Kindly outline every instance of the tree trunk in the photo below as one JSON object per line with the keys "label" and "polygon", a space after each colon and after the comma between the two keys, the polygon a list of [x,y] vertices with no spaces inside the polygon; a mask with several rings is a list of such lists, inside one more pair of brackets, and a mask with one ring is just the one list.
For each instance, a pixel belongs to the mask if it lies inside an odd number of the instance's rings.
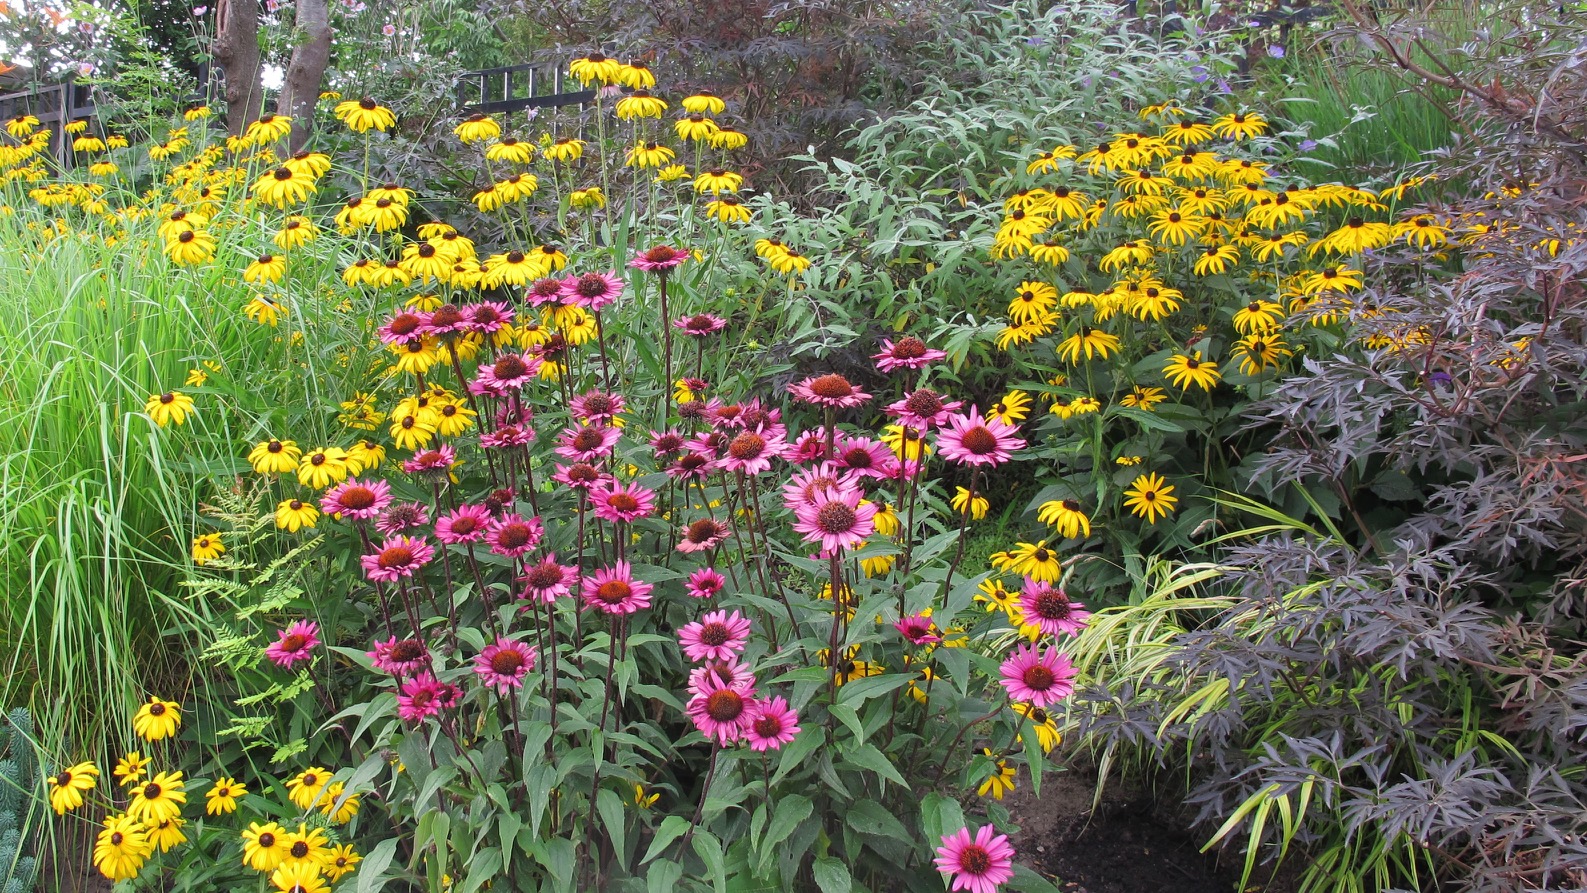
{"label": "tree trunk", "polygon": [[293,119],[293,129],[290,139],[290,151],[295,152],[302,148],[313,129],[315,107],[318,99],[324,74],[329,64],[332,45],[332,30],[329,21],[327,0],[297,0],[295,26],[302,40],[293,53],[285,78],[278,109]]}
{"label": "tree trunk", "polygon": [[260,9],[258,0],[219,0],[217,7],[217,34],[213,47],[213,56],[225,74],[226,121],[228,133],[239,137],[249,124],[261,117],[263,108],[262,67],[258,36]]}

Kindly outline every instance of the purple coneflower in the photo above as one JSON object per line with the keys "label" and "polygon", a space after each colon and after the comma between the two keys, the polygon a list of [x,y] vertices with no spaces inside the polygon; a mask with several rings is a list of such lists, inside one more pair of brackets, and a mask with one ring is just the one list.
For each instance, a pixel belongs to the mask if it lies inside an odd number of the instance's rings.
{"label": "purple coneflower", "polygon": [[800,731],[797,714],[781,696],[756,703],[744,734],[752,750],[761,752],[780,749],[784,745],[790,743]]}
{"label": "purple coneflower", "polygon": [[487,336],[493,335],[511,323],[515,315],[514,311],[504,303],[492,301],[486,301],[462,307],[461,311],[467,321],[468,330]]}
{"label": "purple coneflower", "polygon": [[508,449],[525,447],[534,441],[534,433],[532,429],[515,424],[500,426],[494,431],[481,435],[480,440],[481,447],[487,449]]}
{"label": "purple coneflower", "polygon": [[490,514],[484,506],[465,504],[438,519],[435,526],[435,535],[444,544],[460,544],[478,541],[485,536],[490,520]]}
{"label": "purple coneflower", "polygon": [[1050,646],[1045,652],[1039,652],[1034,643],[1015,650],[1000,666],[1002,677],[1000,681],[1012,700],[1028,702],[1037,707],[1048,708],[1073,693],[1073,683],[1078,674],[1067,656]]}
{"label": "purple coneflower", "polygon": [[717,547],[731,534],[730,528],[713,518],[704,518],[692,522],[683,529],[683,535],[677,547],[678,551],[687,553],[708,551]]}
{"label": "purple coneflower", "polygon": [[588,491],[605,483],[612,477],[588,462],[579,462],[574,464],[560,467],[553,477],[554,481],[575,490]]}
{"label": "purple coneflower", "polygon": [[1055,635],[1077,633],[1085,627],[1090,615],[1083,604],[1071,601],[1064,590],[1048,583],[1028,578],[1020,594],[1019,607],[1025,623],[1039,627],[1044,634]]}
{"label": "purple coneflower", "polygon": [[755,683],[754,675],[747,666],[739,662],[736,656],[730,659],[708,662],[690,671],[688,682],[688,689],[692,697],[705,693],[714,686],[729,685],[747,692],[753,690]]}
{"label": "purple coneflower", "polygon": [[372,650],[367,653],[375,670],[397,677],[410,676],[430,667],[430,656],[427,648],[421,639],[399,639],[394,636],[386,641],[376,640]]}
{"label": "purple coneflower", "polygon": [[931,362],[946,358],[946,352],[931,349],[919,338],[912,336],[906,336],[895,342],[888,339],[883,339],[881,352],[872,356],[877,362],[877,368],[885,373],[898,369],[919,369]]}
{"label": "purple coneflower", "polygon": [[433,549],[422,539],[399,536],[384,540],[376,553],[362,556],[361,563],[369,579],[378,582],[393,582],[410,577],[434,557]]}
{"label": "purple coneflower", "polygon": [[878,507],[869,503],[863,504],[862,493],[856,488],[825,489],[817,493],[813,502],[795,507],[796,522],[793,529],[803,535],[806,541],[820,544],[823,555],[829,555],[843,549],[853,549],[862,543],[874,530],[873,519]]}
{"label": "purple coneflower", "polygon": [[790,393],[798,400],[810,404],[836,408],[847,408],[861,405],[870,399],[870,395],[858,389],[843,376],[834,373],[809,377],[803,381],[789,387]]}
{"label": "purple coneflower", "polygon": [[429,314],[426,324],[422,329],[422,334],[440,337],[465,332],[468,327],[468,321],[465,315],[455,304],[447,303],[437,308]]}
{"label": "purple coneflower", "polygon": [[717,595],[726,586],[726,580],[720,573],[709,567],[698,568],[690,574],[686,583],[686,594],[693,598],[700,599],[708,599]]}
{"label": "purple coneflower", "polygon": [[676,480],[687,481],[704,481],[718,466],[711,456],[704,453],[691,451],[685,453],[667,467],[666,473]]}
{"label": "purple coneflower", "polygon": [[417,311],[405,310],[396,314],[378,329],[380,340],[386,345],[404,344],[422,334],[429,322],[428,315]]}
{"label": "purple coneflower", "polygon": [[280,631],[278,641],[265,648],[265,656],[282,668],[291,668],[294,664],[311,659],[311,651],[320,644],[317,637],[318,625],[311,621],[301,620]]}
{"label": "purple coneflower", "polygon": [[622,615],[633,613],[650,606],[652,585],[633,577],[630,564],[626,561],[618,561],[612,567],[600,569],[584,579],[581,587],[586,604],[604,613]]}
{"label": "purple coneflower", "polygon": [[510,392],[521,390],[524,386],[538,377],[543,360],[528,353],[510,354],[500,355],[493,363],[483,364],[478,368],[474,381],[469,384],[469,391],[476,395],[504,396]]}
{"label": "purple coneflower", "polygon": [[510,558],[517,558],[537,548],[543,538],[544,532],[543,524],[538,517],[524,518],[514,513],[499,519],[492,524],[485,537],[492,553]]}
{"label": "purple coneflower", "polygon": [[658,245],[642,253],[629,262],[627,266],[647,272],[664,274],[686,261],[690,255],[688,251],[678,249],[665,245]]}
{"label": "purple coneflower", "polygon": [[943,641],[929,615],[922,613],[902,617],[894,626],[906,640],[916,645],[923,645],[937,643]]}
{"label": "purple coneflower", "polygon": [[887,406],[885,410],[889,415],[896,416],[902,424],[924,431],[937,427],[947,422],[952,413],[962,406],[962,401],[945,401],[942,396],[930,388],[922,387],[896,402]]}
{"label": "purple coneflower", "polygon": [[713,314],[701,313],[692,316],[680,318],[674,321],[674,327],[681,330],[689,337],[702,338],[721,331],[726,327],[726,320]]}
{"label": "purple coneflower", "polygon": [[475,660],[474,671],[484,685],[494,688],[502,695],[507,695],[511,689],[522,688],[522,678],[535,667],[538,649],[520,642],[499,636],[494,643],[485,647]]}
{"label": "purple coneflower", "polygon": [[558,440],[557,454],[579,462],[592,462],[604,458],[613,448],[621,437],[621,431],[617,428],[599,424],[583,426],[572,426],[564,430]]}
{"label": "purple coneflower", "polygon": [[569,407],[571,415],[575,418],[586,423],[609,423],[626,409],[624,397],[593,390],[573,398]]}
{"label": "purple coneflower", "polygon": [[614,523],[622,522],[629,523],[654,513],[654,492],[636,483],[619,484],[614,481],[602,488],[591,492],[590,498],[597,518]]}
{"label": "purple coneflower", "polygon": [[843,436],[834,445],[836,455],[832,458],[836,464],[852,471],[860,477],[887,478],[897,465],[897,459],[883,443],[875,439]]}
{"label": "purple coneflower", "polygon": [[579,578],[577,568],[562,565],[557,562],[555,553],[549,553],[537,564],[530,566],[520,579],[524,584],[524,588],[520,594],[520,598],[547,604],[553,603],[559,598],[568,594]]}
{"label": "purple coneflower", "polygon": [[824,461],[818,466],[797,472],[782,489],[786,507],[796,511],[801,506],[812,506],[821,502],[826,491],[853,489],[857,486],[859,475],[852,471]]}
{"label": "purple coneflower", "polygon": [[624,281],[613,272],[591,272],[576,276],[570,276],[562,280],[562,295],[569,303],[587,308],[593,312],[597,312],[616,301],[623,291]]}
{"label": "purple coneflower", "polygon": [[403,462],[402,467],[403,471],[410,474],[433,476],[443,476],[449,473],[456,460],[456,449],[450,445],[444,444],[435,449],[418,452],[411,458]]}
{"label": "purple coneflower", "polygon": [[322,497],[320,510],[329,515],[340,515],[348,519],[366,520],[374,518],[391,502],[390,485],[385,481],[362,482],[353,477],[335,486]]}
{"label": "purple coneflower", "polygon": [[936,866],[939,872],[952,877],[951,891],[965,890],[971,893],[994,893],[998,887],[1013,877],[1013,860],[1015,853],[1006,836],[997,834],[991,824],[981,827],[973,838],[966,827],[942,837],[942,844],[937,850]]}
{"label": "purple coneflower", "polygon": [[749,689],[738,687],[713,676],[705,678],[703,688],[688,704],[687,711],[697,728],[709,739],[713,739],[723,745],[731,744],[743,737],[753,716],[754,699]]}
{"label": "purple coneflower", "polygon": [[667,458],[680,451],[684,444],[684,436],[675,430],[670,429],[662,432],[653,432],[649,442],[656,458],[661,459]]}
{"label": "purple coneflower", "polygon": [[678,631],[679,641],[686,655],[693,661],[725,661],[735,657],[746,646],[750,632],[750,622],[737,611],[713,611],[705,614],[700,620],[687,624]]}
{"label": "purple coneflower", "polygon": [[425,670],[402,683],[398,700],[398,717],[406,722],[419,723],[429,717],[439,715],[448,702],[456,699],[447,692],[449,686],[440,682],[429,672]]}
{"label": "purple coneflower", "polygon": [[963,464],[994,466],[1010,460],[1012,452],[1025,446],[1024,440],[1017,436],[1018,428],[995,418],[984,419],[977,408],[972,407],[968,415],[953,415],[947,420],[946,425],[939,433],[938,444],[941,456],[945,459]]}
{"label": "purple coneflower", "polygon": [[720,464],[725,469],[751,475],[762,473],[771,468],[771,460],[779,457],[787,446],[781,439],[754,431],[743,431],[729,441]]}
{"label": "purple coneflower", "polygon": [[429,524],[428,507],[420,502],[405,502],[388,505],[381,513],[375,524],[376,530],[384,536],[391,537]]}

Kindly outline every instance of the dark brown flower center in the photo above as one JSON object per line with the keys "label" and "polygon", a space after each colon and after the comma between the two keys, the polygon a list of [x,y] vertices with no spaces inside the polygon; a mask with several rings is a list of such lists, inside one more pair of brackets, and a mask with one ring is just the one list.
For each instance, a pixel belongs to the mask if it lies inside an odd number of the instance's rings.
{"label": "dark brown flower center", "polygon": [[992,454],[998,449],[998,439],[991,431],[984,426],[978,425],[967,430],[961,437],[961,441],[965,449],[974,455],[981,456]]}
{"label": "dark brown flower center", "polygon": [[415,558],[412,550],[405,546],[393,546],[382,550],[377,560],[378,568],[386,569],[404,568],[411,564]]}
{"label": "dark brown flower center", "polygon": [[686,532],[686,539],[690,542],[696,544],[704,543],[720,535],[719,525],[712,519],[701,519],[690,524]]}
{"label": "dark brown flower center", "polygon": [[495,653],[489,662],[492,672],[504,676],[517,676],[519,672],[525,665],[524,656],[514,649],[502,649]]}
{"label": "dark brown flower center", "polygon": [[406,639],[395,643],[390,649],[389,653],[392,660],[403,663],[419,660],[425,657],[425,647],[415,639]]}
{"label": "dark brown flower center", "polygon": [[780,736],[782,732],[782,724],[780,719],[774,715],[762,714],[753,724],[754,731],[757,736],[763,738],[774,738]]}
{"label": "dark brown flower center", "polygon": [[302,859],[307,857],[310,851],[308,843],[304,841],[296,841],[291,846],[289,851],[293,859]]}
{"label": "dark brown flower center", "polygon": [[911,336],[907,336],[894,343],[892,354],[896,359],[918,359],[924,356],[927,350],[925,343],[921,339]]}
{"label": "dark brown flower center", "polygon": [[1022,680],[1027,687],[1034,691],[1041,692],[1049,689],[1056,683],[1056,678],[1052,670],[1040,663],[1027,668],[1024,672]]}
{"label": "dark brown flower center", "polygon": [[532,568],[526,578],[526,583],[530,588],[544,590],[560,585],[564,580],[566,575],[561,565],[548,562],[536,566]]}
{"label": "dark brown flower center", "polygon": [[606,500],[608,506],[620,512],[633,512],[640,507],[640,502],[627,492],[619,491],[611,494]]}
{"label": "dark brown flower center", "polygon": [[500,548],[509,549],[517,549],[526,545],[532,540],[532,533],[528,525],[514,522],[503,526],[497,533],[497,541]]}
{"label": "dark brown flower center", "polygon": [[841,461],[847,467],[859,469],[871,468],[874,464],[874,458],[868,450],[857,447],[848,450],[842,454]]}
{"label": "dark brown flower center", "polygon": [[609,580],[598,587],[595,593],[596,599],[611,605],[619,604],[632,595],[632,588],[627,582],[620,580]]}
{"label": "dark brown flower center", "polygon": [[[152,716],[161,716],[166,712],[166,708],[164,704],[156,703],[149,706],[149,714]],[[205,539],[199,544],[203,547],[208,547],[209,541]]]}
{"label": "dark brown flower center", "polygon": [[828,534],[839,534],[851,532],[856,525],[858,519],[855,510],[843,502],[828,502],[819,509],[816,516],[816,525],[821,532]]}
{"label": "dark brown flower center", "polygon": [[340,495],[339,502],[346,508],[356,510],[368,509],[374,505],[377,499],[376,495],[371,489],[361,486],[349,487]]}
{"label": "dark brown flower center", "polygon": [[514,250],[507,253],[506,258],[507,262],[511,264],[520,264],[524,262],[525,256],[523,252],[516,250]]}
{"label": "dark brown flower center", "polygon": [[265,832],[258,835],[257,840],[258,846],[263,849],[269,849],[274,847],[276,843],[276,838],[274,834],[270,832]]}
{"label": "dark brown flower center", "polygon": [[[300,650],[304,647],[307,641],[306,637],[301,634],[294,633],[283,638],[280,643],[280,648],[285,651],[291,652]],[[224,796],[223,792],[220,796]]]}
{"label": "dark brown flower center", "polygon": [[736,437],[729,445],[728,450],[729,455],[738,460],[752,460],[762,455],[767,445],[763,437],[753,432],[744,432]]}
{"label": "dark brown flower center", "polygon": [[392,319],[389,325],[390,332],[399,337],[407,336],[416,332],[423,324],[423,320],[415,314],[403,313]]}
{"label": "dark brown flower center", "polygon": [[725,624],[718,622],[711,622],[703,625],[699,634],[700,641],[707,646],[718,647],[727,643],[731,638],[731,632]]}
{"label": "dark brown flower center", "polygon": [[976,877],[983,875],[991,869],[993,862],[990,853],[982,847],[974,843],[966,845],[959,853],[959,864],[964,873]]}
{"label": "dark brown flower center", "polygon": [[1071,613],[1071,604],[1065,593],[1060,590],[1048,589],[1039,594],[1034,600],[1034,611],[1041,618],[1047,620],[1062,620],[1068,618]]}
{"label": "dark brown flower center", "polygon": [[744,698],[737,691],[730,689],[722,689],[711,693],[707,698],[705,705],[705,712],[715,721],[724,723],[735,721],[741,717],[745,708]]}
{"label": "dark brown flower center", "polygon": [[681,253],[670,246],[662,245],[656,246],[646,251],[644,255],[645,259],[653,263],[669,263]]}
{"label": "dark brown flower center", "polygon": [[282,167],[275,170],[273,174],[274,178],[278,181],[285,181],[293,179],[293,172],[288,168]]}
{"label": "dark brown flower center", "polygon": [[125,839],[123,834],[119,831],[113,833],[110,838],[111,845],[120,847]]}
{"label": "dark brown flower center", "polygon": [[1067,511],[1074,512],[1078,512],[1080,509],[1080,505],[1078,501],[1073,498],[1062,500],[1062,505]]}
{"label": "dark brown flower center", "polygon": [[854,392],[853,386],[842,376],[837,374],[827,374],[814,379],[808,388],[817,396],[827,399],[842,399],[851,396]]}
{"label": "dark brown flower center", "polygon": [[1052,556],[1051,552],[1044,548],[1038,548],[1031,553],[1031,557],[1038,563],[1044,563],[1050,560]]}
{"label": "dark brown flower center", "polygon": [[161,785],[151,782],[143,788],[143,797],[147,800],[155,800],[161,797],[163,791]]}
{"label": "dark brown flower center", "polygon": [[932,418],[944,410],[944,404],[940,397],[933,390],[922,388],[913,393],[906,401],[905,408],[912,414],[924,418]]}
{"label": "dark brown flower center", "polygon": [[582,428],[572,439],[572,446],[576,449],[582,451],[594,450],[602,446],[604,439],[599,432],[591,428]]}
{"label": "dark brown flower center", "polygon": [[366,111],[373,110],[377,107],[377,103],[372,98],[364,97],[359,102],[359,107]]}
{"label": "dark brown flower center", "polygon": [[498,359],[492,367],[493,375],[500,380],[512,380],[520,378],[526,375],[528,371],[528,366],[522,359],[517,356],[509,354]]}

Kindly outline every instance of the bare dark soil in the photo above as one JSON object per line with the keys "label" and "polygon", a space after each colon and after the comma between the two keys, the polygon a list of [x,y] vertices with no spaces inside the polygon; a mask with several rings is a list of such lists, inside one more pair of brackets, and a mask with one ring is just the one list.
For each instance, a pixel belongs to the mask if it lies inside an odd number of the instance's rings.
{"label": "bare dark soil", "polygon": [[[1044,776],[1040,797],[1034,797],[1026,786],[1004,801],[1021,830],[1012,840],[1020,862],[1051,880],[1065,893],[1234,893],[1240,874],[1220,866],[1216,854],[1199,852],[1205,837],[1187,829],[1188,822],[1173,803],[1162,803],[1145,792],[1109,786],[1096,810],[1092,810],[1095,776],[1087,771]],[[1276,883],[1267,889],[1277,893],[1284,886]]]}

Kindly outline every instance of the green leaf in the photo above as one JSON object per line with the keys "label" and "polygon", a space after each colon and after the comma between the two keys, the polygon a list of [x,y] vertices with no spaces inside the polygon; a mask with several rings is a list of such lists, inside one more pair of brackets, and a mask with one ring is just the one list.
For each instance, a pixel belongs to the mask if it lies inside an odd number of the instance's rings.
{"label": "green leaf", "polygon": [[1014,876],[1006,884],[1009,889],[1029,893],[1059,893],[1058,888],[1051,882],[1024,865],[1017,863],[1014,866]]}
{"label": "green leaf", "polygon": [[909,785],[887,757],[873,745],[867,743],[844,753],[844,758],[847,762],[875,773],[907,789]]}
{"label": "green leaf", "polygon": [[678,882],[682,879],[683,869],[680,864],[667,860],[659,860],[650,864],[646,870],[646,885],[647,893],[675,893]]}
{"label": "green leaf", "polygon": [[756,874],[765,874],[767,867],[776,854],[776,847],[792,834],[799,824],[811,815],[814,805],[809,798],[795,794],[786,794],[778,803],[763,836],[758,838],[757,847],[760,854]]}
{"label": "green leaf", "polygon": [[941,838],[966,826],[961,807],[957,800],[934,792],[926,795],[921,802],[921,817],[922,833],[929,846],[934,846]]}
{"label": "green leaf", "polygon": [[620,867],[626,868],[624,861],[626,838],[626,811],[621,797],[614,791],[602,788],[597,797],[597,808],[606,831],[612,840],[614,852]]}
{"label": "green leaf", "polygon": [[857,709],[865,700],[891,692],[907,684],[912,677],[906,674],[884,674],[855,680],[846,684],[839,690],[838,703],[842,705],[851,705]]}
{"label": "green leaf", "polygon": [[857,832],[874,836],[884,837],[911,843],[915,842],[913,837],[893,813],[875,801],[864,799],[854,803],[845,814],[846,823]]}
{"label": "green leaf", "polygon": [[812,865],[812,869],[815,880],[822,893],[850,893],[852,886],[852,878],[848,869],[840,860],[829,857],[817,857]]}
{"label": "green leaf", "polygon": [[394,857],[398,842],[397,838],[388,838],[375,846],[358,867],[358,881],[355,893],[377,893],[385,888],[388,879],[385,874]]}
{"label": "green leaf", "polygon": [[672,815],[666,817],[657,829],[649,847],[641,862],[649,862],[661,853],[669,845],[688,830],[690,826],[690,821],[682,816]]}
{"label": "green leaf", "polygon": [[794,741],[784,748],[776,771],[770,783],[774,786],[803,763],[804,759],[824,744],[825,740],[824,730],[819,728],[812,728],[804,730],[795,737]]}
{"label": "green leaf", "polygon": [[717,893],[725,893],[727,877],[726,873],[725,856],[721,842],[709,832],[697,830],[692,841],[693,849],[704,862],[710,874]]}
{"label": "green leaf", "polygon": [[829,713],[843,723],[853,734],[857,741],[863,741],[865,737],[864,728],[854,708],[844,703],[839,703],[829,706]]}

